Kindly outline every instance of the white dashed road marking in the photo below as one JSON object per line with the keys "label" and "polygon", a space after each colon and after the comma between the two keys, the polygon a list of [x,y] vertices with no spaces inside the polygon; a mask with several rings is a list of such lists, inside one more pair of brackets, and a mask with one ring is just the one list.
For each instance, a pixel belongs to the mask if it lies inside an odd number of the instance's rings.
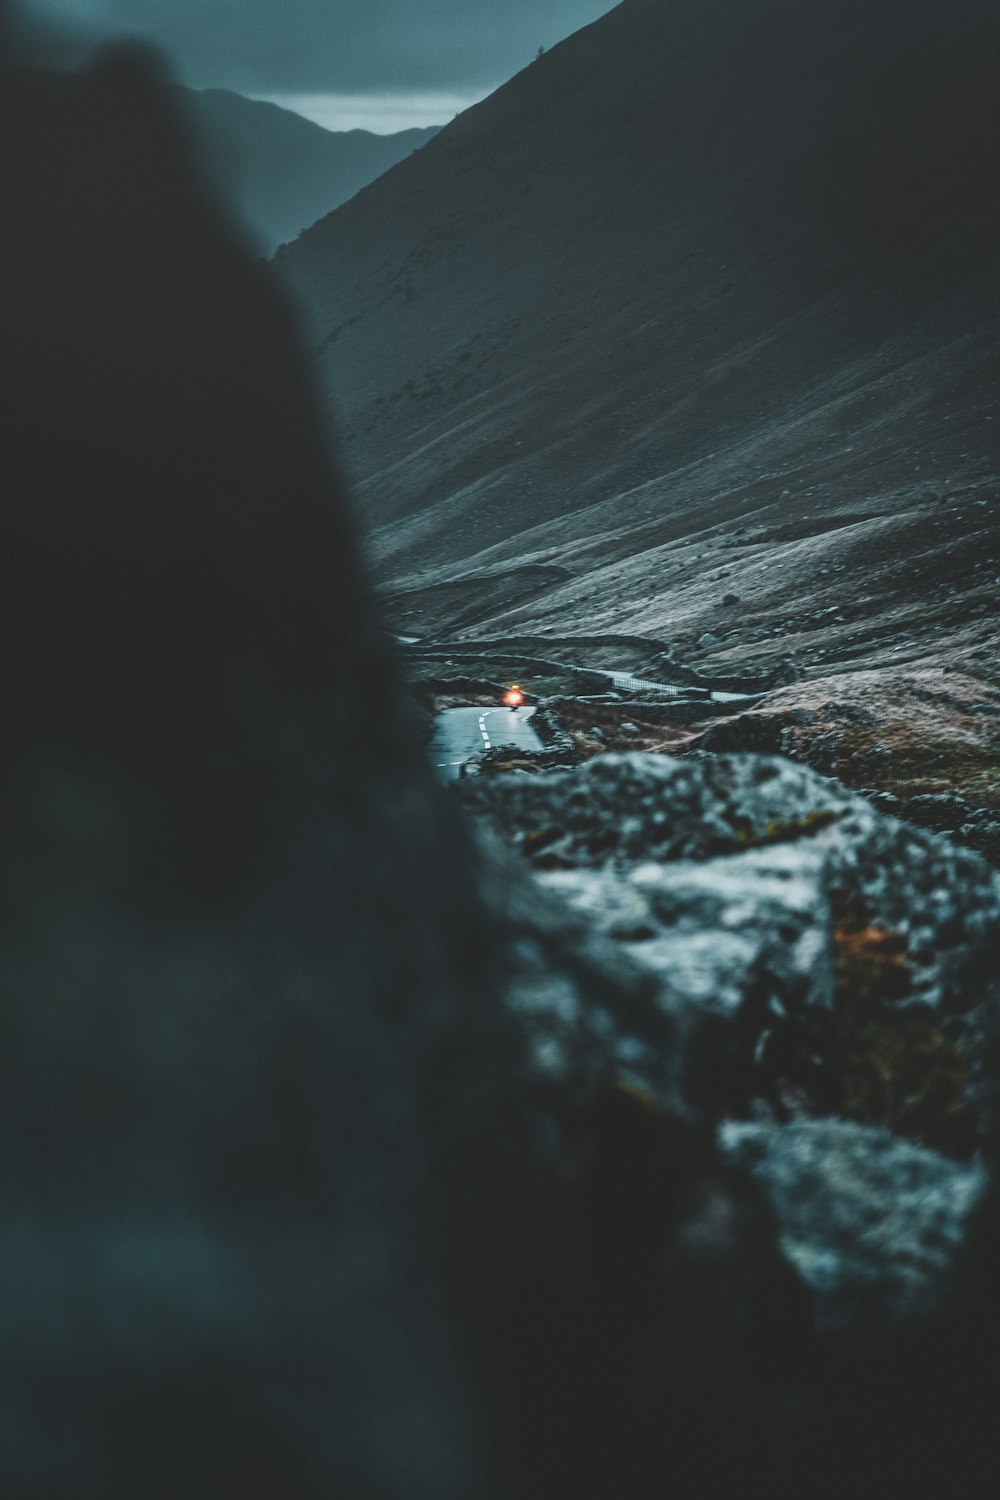
{"label": "white dashed road marking", "polygon": [[[432,755],[441,779],[454,780],[478,750],[491,751],[498,742],[510,741],[536,749],[541,745],[530,726],[531,709],[520,715],[505,707],[477,710],[471,706],[445,711],[439,715],[433,738]],[[501,727],[495,736],[489,718],[494,714],[499,717]]]}

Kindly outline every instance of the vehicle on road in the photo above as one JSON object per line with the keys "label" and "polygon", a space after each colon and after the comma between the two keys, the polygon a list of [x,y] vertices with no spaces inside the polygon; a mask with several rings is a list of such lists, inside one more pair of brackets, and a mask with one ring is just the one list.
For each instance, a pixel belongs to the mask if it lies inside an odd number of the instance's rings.
{"label": "vehicle on road", "polygon": [[504,703],[513,710],[518,709],[524,702],[524,694],[518,685],[512,685],[504,692]]}

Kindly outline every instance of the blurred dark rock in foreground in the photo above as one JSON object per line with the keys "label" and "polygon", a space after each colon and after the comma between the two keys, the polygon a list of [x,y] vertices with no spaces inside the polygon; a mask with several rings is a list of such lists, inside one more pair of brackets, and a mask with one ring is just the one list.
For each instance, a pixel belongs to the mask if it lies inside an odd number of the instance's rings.
{"label": "blurred dark rock in foreground", "polygon": [[[806,772],[738,756],[673,768],[640,756],[542,783],[495,778],[475,793],[513,820],[544,881],[510,851],[472,841],[430,776],[366,588],[287,308],[202,192],[155,67],[121,55],[78,77],[7,68],[0,96],[5,233],[0,248],[0,615],[3,645],[2,942],[0,1489],[14,1497],[347,1497],[351,1500],[611,1496],[872,1492],[919,1474],[961,1479],[983,1455],[986,1403],[960,1364],[993,1349],[989,1286],[996,1211],[978,1155],[992,1153],[996,1048],[982,966],[997,941],[997,884],[977,859],[894,824]],[[906,1186],[917,1197],[887,1225],[881,1208]]]}
{"label": "blurred dark rock in foreground", "polygon": [[[376,625],[288,309],[202,191],[154,62],[122,54],[77,77],[9,68],[2,79],[2,131],[0,616],[3,636],[2,967],[6,1002],[2,1110],[4,1252],[0,1487],[9,1495],[460,1495],[490,1493],[473,1338],[456,1311],[478,1291],[471,1271],[496,1259],[497,1222],[531,1220],[513,1035],[493,995],[490,936],[469,893],[464,844],[407,737],[390,651]],[[504,1137],[481,1130],[508,1113]]]}

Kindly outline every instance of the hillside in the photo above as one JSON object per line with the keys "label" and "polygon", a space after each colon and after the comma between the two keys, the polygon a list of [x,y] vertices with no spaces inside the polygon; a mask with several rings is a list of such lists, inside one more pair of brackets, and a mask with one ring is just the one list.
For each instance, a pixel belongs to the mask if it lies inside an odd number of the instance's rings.
{"label": "hillside", "polygon": [[327,389],[383,580],[413,632],[437,629],[625,630],[663,637],[711,667],[767,666],[793,648],[807,670],[962,659],[979,671],[991,650],[1000,549],[997,532],[998,258],[1000,135],[1000,22],[989,0],[847,0],[820,8],[782,0],[630,0],[554,49],[280,254],[278,262],[307,307]]}
{"label": "hillside", "polygon": [[217,173],[247,226],[253,231],[262,250],[268,254],[357,193],[360,189],[436,135],[436,127],[379,135],[363,130],[332,132],[290,110],[219,89],[197,91],[180,88],[179,93],[192,114]]}

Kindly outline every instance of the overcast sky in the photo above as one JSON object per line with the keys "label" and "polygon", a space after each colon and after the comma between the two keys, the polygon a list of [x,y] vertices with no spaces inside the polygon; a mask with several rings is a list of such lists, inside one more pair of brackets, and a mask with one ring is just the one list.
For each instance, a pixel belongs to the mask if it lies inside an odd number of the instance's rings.
{"label": "overcast sky", "polygon": [[548,47],[613,7],[613,0],[33,0],[22,0],[22,8],[52,17],[91,37],[145,36],[167,49],[180,80],[197,87],[221,87],[295,103],[316,117],[341,99],[374,112],[368,128],[400,128],[379,123],[392,105],[415,116],[409,123],[443,123],[465,104],[480,98],[533,59],[540,45]]}

